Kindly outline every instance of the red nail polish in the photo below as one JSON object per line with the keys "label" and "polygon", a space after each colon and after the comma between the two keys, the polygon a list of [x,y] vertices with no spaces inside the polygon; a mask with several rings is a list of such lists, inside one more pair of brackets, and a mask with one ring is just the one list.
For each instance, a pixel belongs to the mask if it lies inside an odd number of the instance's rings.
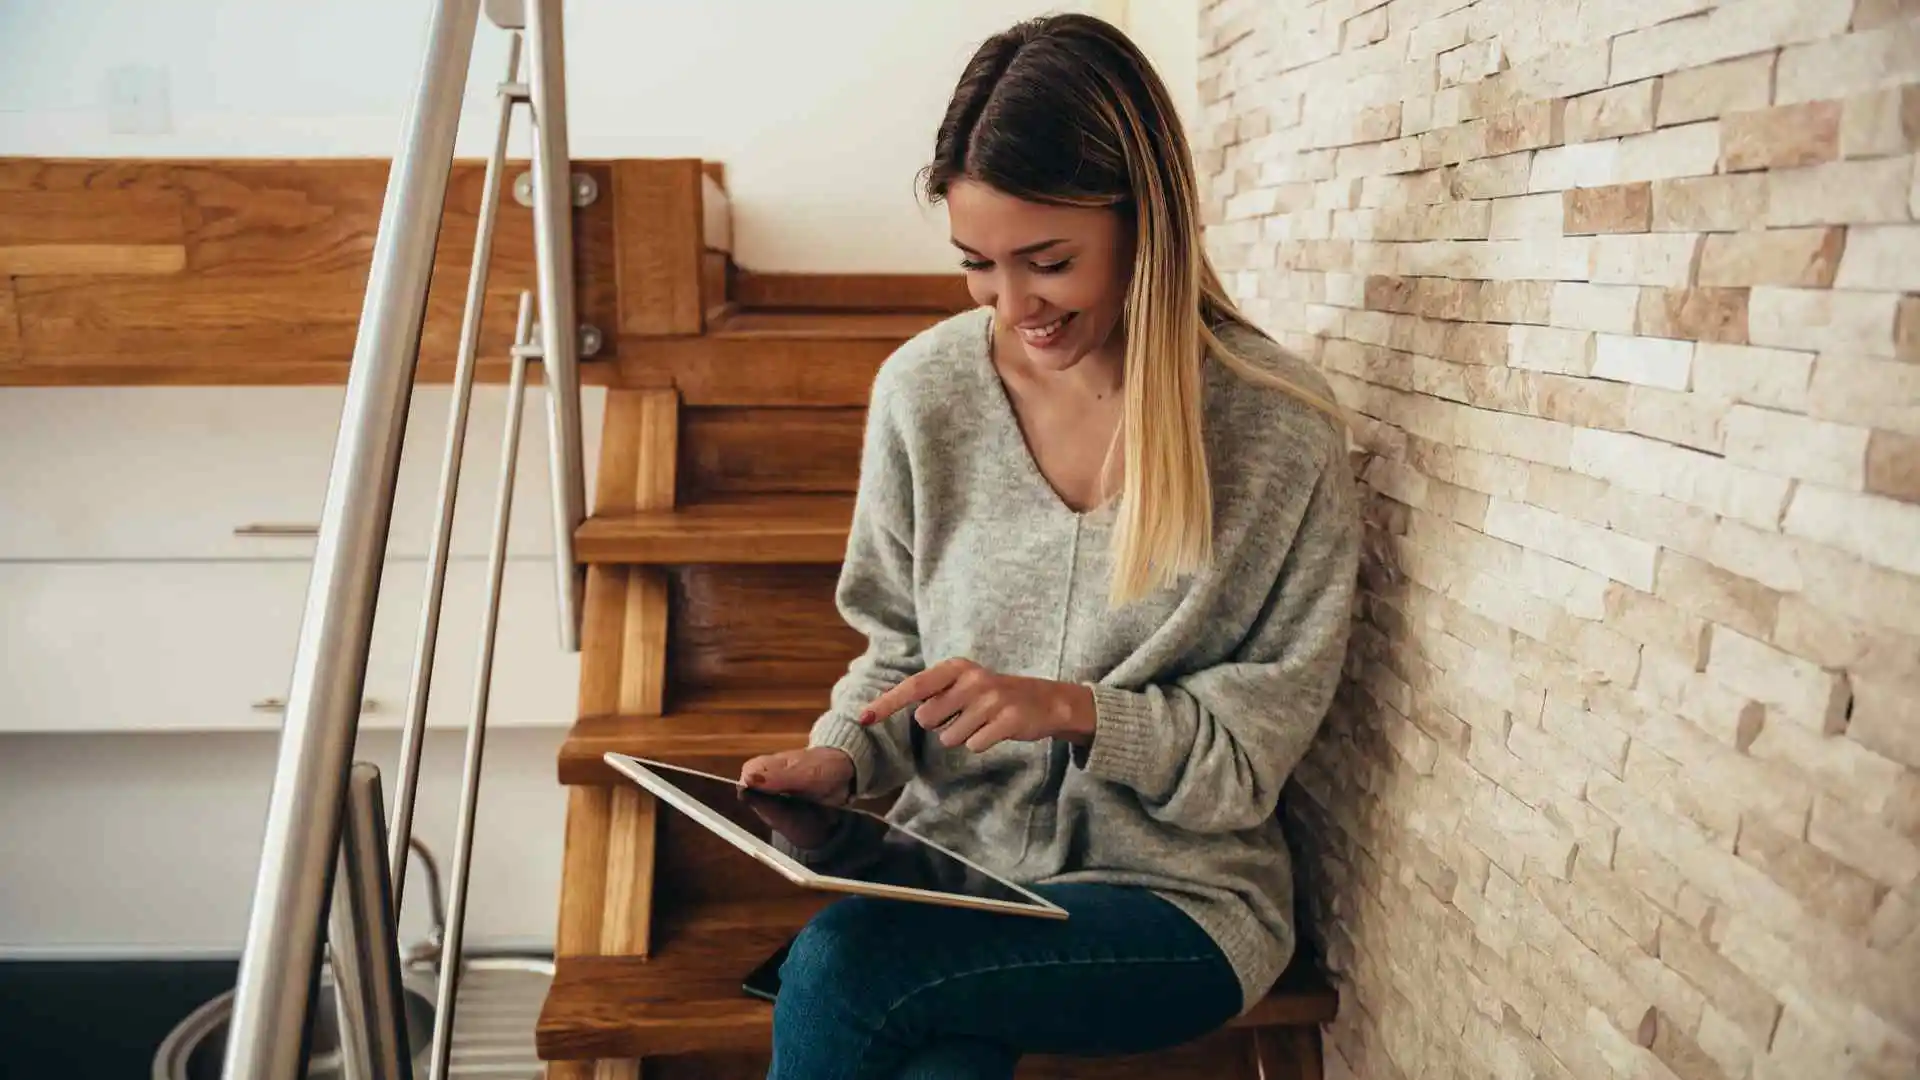
{"label": "red nail polish", "polygon": [[863,710],[859,715],[858,722],[864,725],[869,726],[875,722],[876,718],[874,714],[871,710]]}

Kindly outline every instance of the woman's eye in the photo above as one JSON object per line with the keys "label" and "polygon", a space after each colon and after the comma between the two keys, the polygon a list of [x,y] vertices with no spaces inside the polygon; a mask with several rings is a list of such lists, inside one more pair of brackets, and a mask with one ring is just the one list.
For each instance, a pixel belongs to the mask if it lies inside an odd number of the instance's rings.
{"label": "woman's eye", "polygon": [[1034,272],[1042,274],[1058,274],[1066,271],[1071,264],[1072,260],[1066,259],[1051,263],[1033,263]]}
{"label": "woman's eye", "polygon": [[963,259],[960,264],[963,270],[971,272],[983,271],[991,268],[992,264],[990,262],[979,260]]}

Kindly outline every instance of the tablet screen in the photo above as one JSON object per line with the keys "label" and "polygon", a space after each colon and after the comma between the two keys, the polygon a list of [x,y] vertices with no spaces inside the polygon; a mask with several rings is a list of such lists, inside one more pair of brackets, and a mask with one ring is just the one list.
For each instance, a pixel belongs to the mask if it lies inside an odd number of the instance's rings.
{"label": "tablet screen", "polygon": [[870,813],[754,790],[729,780],[650,761],[640,761],[649,770],[715,814],[720,815],[818,875],[865,883],[951,894],[1033,909],[1037,913],[1049,910],[1023,892]]}

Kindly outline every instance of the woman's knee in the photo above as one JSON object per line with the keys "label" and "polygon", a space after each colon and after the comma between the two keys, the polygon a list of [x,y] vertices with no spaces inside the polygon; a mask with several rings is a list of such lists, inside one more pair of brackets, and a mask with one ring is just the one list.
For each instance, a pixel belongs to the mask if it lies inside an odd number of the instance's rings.
{"label": "woman's knee", "polygon": [[782,997],[790,993],[816,1001],[833,999],[857,1012],[886,1008],[876,994],[889,979],[889,965],[900,962],[890,925],[893,905],[864,898],[852,898],[835,902],[815,916],[795,938],[780,972]]}

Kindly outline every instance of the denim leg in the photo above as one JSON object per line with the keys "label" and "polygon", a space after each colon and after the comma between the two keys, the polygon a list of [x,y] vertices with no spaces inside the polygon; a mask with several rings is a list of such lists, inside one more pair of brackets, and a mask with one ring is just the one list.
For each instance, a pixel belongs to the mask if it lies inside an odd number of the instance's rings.
{"label": "denim leg", "polygon": [[[1098,885],[1060,885],[1035,890],[1071,913],[1067,920],[1045,920],[866,898],[843,900],[822,911],[798,937],[784,967],[774,1026],[773,1080],[895,1080],[918,1055],[931,1054],[927,1067],[945,1062],[955,1080],[1002,1080],[1022,1053],[1093,1055],[1137,1053],[1179,1044],[1214,1029],[1237,1013],[1242,1002],[1237,978],[1211,939],[1180,910],[1144,889]],[[969,1052],[966,1043],[984,1043],[1005,1053]]]}
{"label": "denim leg", "polygon": [[1015,1051],[999,1044],[975,1039],[950,1038],[933,1044],[913,1054],[896,1075],[896,1080],[1012,1080],[1020,1055]]}

